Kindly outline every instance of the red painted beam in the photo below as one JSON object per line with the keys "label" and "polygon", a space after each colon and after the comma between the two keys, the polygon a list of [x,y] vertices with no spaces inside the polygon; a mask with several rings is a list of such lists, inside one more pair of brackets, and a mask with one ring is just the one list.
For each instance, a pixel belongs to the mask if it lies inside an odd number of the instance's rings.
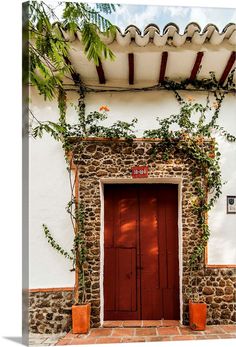
{"label": "red painted beam", "polygon": [[73,67],[71,62],[68,57],[64,56],[64,59],[67,65],[71,66],[71,76],[73,80],[75,85],[79,85],[81,84],[81,80],[80,75],[76,72],[75,71],[74,67]]}
{"label": "red painted beam", "polygon": [[167,51],[164,51],[162,54],[161,64],[159,78],[159,83],[162,83],[164,81],[165,77],[166,65],[167,65],[168,53]]}
{"label": "red painted beam", "polygon": [[129,53],[128,55],[129,71],[129,84],[132,85],[134,84],[134,55],[133,53]]}
{"label": "red painted beam", "polygon": [[97,72],[99,80],[100,85],[101,84],[105,84],[106,82],[105,76],[102,64],[99,58],[99,65],[97,66],[96,67]]}
{"label": "red painted beam", "polygon": [[199,69],[204,53],[202,52],[198,52],[197,55],[194,65],[192,69],[191,74],[189,80],[192,81],[196,78],[197,72],[198,74]]}
{"label": "red painted beam", "polygon": [[233,65],[236,59],[236,52],[234,52],[236,51],[232,52],[230,57],[223,72],[221,77],[219,81],[219,84],[223,84],[228,76]]}

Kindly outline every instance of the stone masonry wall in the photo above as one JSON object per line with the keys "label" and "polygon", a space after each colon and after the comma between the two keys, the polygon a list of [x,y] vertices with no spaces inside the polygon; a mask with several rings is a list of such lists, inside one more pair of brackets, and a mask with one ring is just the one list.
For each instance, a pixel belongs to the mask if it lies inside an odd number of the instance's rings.
{"label": "stone masonry wall", "polygon": [[54,333],[66,332],[70,331],[71,327],[71,312],[73,291],[62,291],[58,292],[52,291],[38,291],[36,292],[29,292],[29,332],[34,333],[43,333],[47,334]]}
{"label": "stone masonry wall", "polygon": [[[192,209],[192,201],[195,197],[195,192],[192,183],[191,167],[195,165],[192,161],[176,152],[167,162],[164,163],[160,152],[154,160],[150,155],[152,141],[135,141],[131,143],[119,141],[105,141],[93,139],[84,142],[82,148],[75,156],[74,162],[79,166],[79,200],[84,203],[85,215],[85,234],[87,253],[87,268],[85,272],[85,282],[87,294],[87,299],[91,304],[91,327],[100,327],[100,244],[101,210],[100,179],[110,178],[115,179],[131,179],[131,166],[149,165],[149,178],[182,178],[182,224],[183,236],[182,240],[183,258],[183,276],[182,280],[183,296],[183,323],[188,325],[188,304],[190,292],[198,292],[201,301],[206,302],[208,307],[208,313],[207,324],[232,324],[236,322],[235,312],[236,308],[236,269],[222,269],[206,268],[203,262],[201,268],[194,275],[190,273],[186,265],[193,250],[201,235],[201,231],[198,227],[197,218]],[[32,332],[49,332],[68,331],[71,323],[71,316],[72,292],[62,293],[30,293],[30,315]]]}

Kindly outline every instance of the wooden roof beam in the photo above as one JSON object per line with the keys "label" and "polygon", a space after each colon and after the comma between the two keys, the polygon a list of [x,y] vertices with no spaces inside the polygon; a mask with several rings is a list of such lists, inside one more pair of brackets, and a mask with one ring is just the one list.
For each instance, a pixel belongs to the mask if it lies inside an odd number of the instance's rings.
{"label": "wooden roof beam", "polygon": [[81,84],[81,80],[80,75],[76,72],[75,71],[73,66],[70,60],[67,56],[64,56],[64,59],[67,65],[71,66],[72,70],[70,73],[75,85],[79,85]]}
{"label": "wooden roof beam", "polygon": [[234,50],[231,54],[231,55],[227,63],[225,68],[219,81],[219,84],[224,84],[224,83],[228,76],[234,63],[236,59],[236,53]]}
{"label": "wooden roof beam", "polygon": [[194,81],[199,70],[200,66],[204,53],[205,52],[198,52],[196,58],[194,65],[192,69],[191,74],[189,79],[190,81]]}
{"label": "wooden roof beam", "polygon": [[129,84],[132,85],[134,84],[134,55],[133,53],[129,53],[128,55],[129,71]]}
{"label": "wooden roof beam", "polygon": [[165,51],[163,52],[162,53],[161,63],[160,70],[159,79],[159,83],[163,83],[163,82],[165,78],[166,64],[167,66],[168,53],[169,52]]}
{"label": "wooden roof beam", "polygon": [[102,64],[100,59],[99,58],[99,63],[98,67],[96,64],[97,75],[98,73],[99,83],[102,84],[106,84],[106,81],[104,72]]}

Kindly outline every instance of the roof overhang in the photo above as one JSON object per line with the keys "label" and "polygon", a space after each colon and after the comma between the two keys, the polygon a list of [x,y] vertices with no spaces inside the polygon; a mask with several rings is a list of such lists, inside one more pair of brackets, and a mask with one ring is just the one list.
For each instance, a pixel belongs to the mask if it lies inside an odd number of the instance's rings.
{"label": "roof overhang", "polygon": [[[170,23],[164,28],[162,34],[156,25],[150,24],[145,28],[143,34],[137,27],[130,25],[123,34],[118,27],[116,30],[116,35],[112,37],[106,37],[101,34],[103,40],[115,54],[116,58],[114,61],[108,60],[102,60],[98,66],[87,59],[83,52],[83,47],[81,43],[81,36],[79,31],[74,35],[70,36],[66,31],[64,34],[65,38],[70,41],[70,61],[75,70],[80,76],[85,85],[94,88],[135,88],[148,87],[161,84],[164,79],[168,78],[172,80],[183,80],[188,79],[193,80],[197,77],[199,79],[209,78],[211,70],[214,72],[217,80],[224,84],[230,72],[236,65],[236,24],[230,22],[220,33],[215,25],[211,24],[207,25],[202,32],[200,26],[196,23],[189,23],[186,28],[183,34],[180,34],[176,24]],[[236,80],[236,74],[234,74],[234,80]],[[65,83],[72,83],[67,80]]]}

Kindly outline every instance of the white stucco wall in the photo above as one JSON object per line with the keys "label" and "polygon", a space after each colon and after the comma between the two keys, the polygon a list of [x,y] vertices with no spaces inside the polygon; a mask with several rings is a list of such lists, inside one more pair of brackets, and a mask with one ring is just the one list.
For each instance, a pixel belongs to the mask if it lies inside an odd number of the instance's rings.
{"label": "white stucco wall", "polygon": [[[236,214],[226,214],[226,199],[227,195],[236,195],[236,143],[230,143],[222,138],[218,138],[219,147],[221,154],[221,159],[222,181],[224,184],[222,188],[222,194],[209,215],[209,224],[212,231],[208,246],[208,264],[236,264]],[[222,105],[222,109],[220,115],[220,119],[219,123],[227,130],[234,135],[236,135],[236,112],[235,114],[236,106],[236,96],[231,94],[225,100]]]}
{"label": "white stucco wall", "polygon": [[[30,276],[30,288],[73,286],[73,275],[70,271],[70,262],[54,251],[48,244],[42,232],[42,223],[47,224],[54,236],[66,250],[71,250],[73,236],[69,218],[65,210],[65,206],[69,199],[69,189],[63,154],[60,145],[48,136],[44,136],[41,140],[30,139]],[[179,106],[173,95],[166,91],[151,91],[153,92],[103,93],[90,94],[86,95],[87,112],[97,110],[103,104],[110,106],[109,119],[104,123],[108,125],[117,120],[131,121],[136,116],[139,120],[137,125],[138,131],[136,135],[140,138],[144,129],[155,128],[156,124],[155,118],[167,116],[178,111]],[[226,195],[236,195],[236,144],[228,144],[220,138],[220,150],[222,154],[222,171],[223,181],[227,182],[223,187],[223,193],[216,206],[209,216],[209,221],[212,233],[208,248],[209,264],[236,264],[236,239],[235,235],[236,225],[236,215],[226,215]],[[46,102],[32,91],[31,100],[31,107],[35,115],[41,120],[55,120],[57,116],[57,106],[55,102]],[[236,123],[235,119],[236,99],[234,95],[228,95],[225,100],[221,112],[221,123],[228,130],[236,136]],[[196,92],[191,94],[200,101],[204,100],[202,94]],[[67,95],[77,105],[77,93]],[[70,108],[69,117],[74,117],[74,111]],[[181,93],[189,95],[186,91]]]}
{"label": "white stucco wall", "polygon": [[[45,135],[42,139],[34,139],[30,138],[29,143],[29,178],[30,193],[29,202],[29,285],[30,288],[64,287],[73,286],[74,280],[73,273],[69,271],[71,265],[70,261],[66,259],[59,254],[48,244],[43,232],[42,224],[45,223],[55,238],[63,248],[69,251],[72,247],[73,239],[73,234],[69,217],[65,211],[65,207],[70,198],[68,175],[62,150],[60,144],[54,141],[49,135]],[[35,115],[41,120],[51,119],[56,121],[58,115],[56,103],[44,102],[43,98],[36,96],[32,91],[32,102],[30,107]]]}

